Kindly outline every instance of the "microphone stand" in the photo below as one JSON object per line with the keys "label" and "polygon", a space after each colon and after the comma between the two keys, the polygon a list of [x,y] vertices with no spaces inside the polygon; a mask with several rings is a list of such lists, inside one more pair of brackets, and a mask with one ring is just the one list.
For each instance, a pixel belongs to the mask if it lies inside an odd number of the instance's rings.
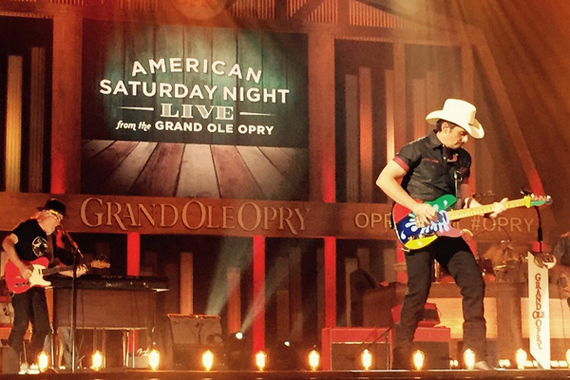
{"label": "microphone stand", "polygon": [[71,250],[73,258],[72,272],[73,274],[71,284],[71,303],[70,326],[71,364],[71,372],[75,374],[76,368],[76,326],[77,304],[77,293],[76,289],[77,271],[77,267],[79,263],[79,259],[84,257],[77,244],[63,227],[60,223],[60,228],[63,234],[64,234],[71,245],[72,249]]}

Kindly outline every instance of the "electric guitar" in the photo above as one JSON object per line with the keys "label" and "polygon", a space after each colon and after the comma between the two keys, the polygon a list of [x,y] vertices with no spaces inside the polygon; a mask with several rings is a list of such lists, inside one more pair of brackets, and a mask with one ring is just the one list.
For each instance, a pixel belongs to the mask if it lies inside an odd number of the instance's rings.
{"label": "electric guitar", "polygon": [[[44,257],[41,257],[30,262],[26,261],[23,261],[24,264],[33,266],[33,271],[31,277],[28,279],[21,277],[20,271],[12,261],[7,261],[5,271],[5,279],[7,288],[13,293],[20,294],[25,292],[32,287],[37,286],[46,287],[52,284],[50,282],[45,280],[44,277],[53,274],[73,270],[73,265],[48,268],[49,262],[48,258]],[[103,261],[95,260],[86,265],[88,267],[101,269],[110,267],[110,264]]]}
{"label": "electric guitar", "polygon": [[[422,248],[427,246],[441,236],[458,237],[462,235],[462,231],[452,226],[452,222],[460,219],[487,214],[493,212],[493,204],[463,209],[445,211],[456,203],[456,198],[452,195],[443,195],[435,200],[428,202],[424,202],[435,208],[436,212],[436,219],[427,226],[421,227],[417,226],[415,215],[407,208],[399,204],[395,204],[392,210],[392,218],[394,227],[398,238],[405,248],[412,250]],[[550,196],[542,196],[538,197],[533,195],[531,196],[526,196],[520,199],[505,202],[507,209],[521,207],[526,207],[539,206],[552,203]]]}

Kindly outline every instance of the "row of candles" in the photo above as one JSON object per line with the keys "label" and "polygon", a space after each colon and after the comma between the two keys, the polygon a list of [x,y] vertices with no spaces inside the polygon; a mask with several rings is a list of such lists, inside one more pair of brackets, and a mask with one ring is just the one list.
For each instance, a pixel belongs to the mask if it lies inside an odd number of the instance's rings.
{"label": "row of candles", "polygon": [[[516,368],[521,369],[538,367],[537,361],[528,360],[527,352],[520,348],[516,353]],[[203,369],[210,372],[214,367],[215,363],[215,356],[212,351],[206,350],[201,356]],[[414,367],[417,371],[424,369],[426,361],[426,354],[420,350],[416,350],[412,356],[412,362]],[[309,368],[313,371],[319,370],[321,359],[318,350],[311,350],[307,357]],[[148,365],[151,370],[155,371],[159,369],[160,365],[160,352],[156,349],[152,349],[148,355]],[[368,349],[364,349],[360,356],[362,369],[367,371],[371,369],[373,365],[373,355]],[[92,358],[91,368],[96,371],[100,371],[104,366],[104,354],[98,350],[93,353]],[[267,366],[268,356],[266,352],[262,351],[258,351],[255,355],[255,365],[259,371],[264,371]],[[473,370],[476,362],[475,353],[468,348],[464,353],[463,360],[466,370]],[[38,368],[40,372],[44,372],[50,368],[49,355],[43,350],[38,356]],[[551,361],[551,368],[568,368],[570,361],[570,348],[566,353],[566,361]],[[509,359],[499,360],[499,367],[506,368],[511,368],[511,363]],[[458,368],[460,363],[456,360],[450,360],[450,368]]]}

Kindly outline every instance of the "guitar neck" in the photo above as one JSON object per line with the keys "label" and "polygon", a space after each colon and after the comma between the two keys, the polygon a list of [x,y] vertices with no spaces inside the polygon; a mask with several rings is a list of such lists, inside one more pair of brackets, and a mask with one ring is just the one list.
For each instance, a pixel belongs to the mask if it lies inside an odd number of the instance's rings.
{"label": "guitar neck", "polygon": [[47,268],[42,270],[42,275],[45,276],[63,272],[73,270],[74,266],[75,265],[70,265],[68,266],[60,266],[51,268]]}
{"label": "guitar neck", "polygon": [[[491,205],[487,205],[470,208],[456,210],[452,210],[447,213],[449,220],[452,221],[470,217],[484,215],[493,212],[493,204],[489,204]],[[521,198],[521,199],[509,201],[506,202],[506,207],[507,209],[527,206],[525,198]]]}

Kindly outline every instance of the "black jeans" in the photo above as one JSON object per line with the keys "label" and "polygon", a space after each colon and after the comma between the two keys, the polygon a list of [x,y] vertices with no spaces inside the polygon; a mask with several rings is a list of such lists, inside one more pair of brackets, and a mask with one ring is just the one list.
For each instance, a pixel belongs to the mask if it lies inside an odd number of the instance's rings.
{"label": "black jeans", "polygon": [[477,360],[486,360],[486,325],[484,317],[484,307],[483,303],[485,287],[481,272],[474,257],[467,244],[462,238],[453,238],[441,237],[424,249],[416,250],[406,253],[406,258],[408,281],[408,289],[404,299],[399,323],[395,326],[394,354],[401,358],[410,356],[414,336],[418,323],[423,319],[424,305],[428,297],[432,279],[432,264],[434,259],[438,261],[442,267],[447,270],[460,288],[463,299],[463,314],[464,318],[463,331],[464,349],[471,348],[476,354]]}
{"label": "black jeans", "polygon": [[38,353],[43,349],[45,338],[51,332],[47,307],[47,303],[44,289],[39,287],[33,287],[24,293],[20,294],[16,294],[12,296],[12,303],[14,310],[14,323],[9,337],[8,344],[18,353],[22,353],[24,336],[30,322],[32,323],[31,353],[30,358],[34,360]]}

